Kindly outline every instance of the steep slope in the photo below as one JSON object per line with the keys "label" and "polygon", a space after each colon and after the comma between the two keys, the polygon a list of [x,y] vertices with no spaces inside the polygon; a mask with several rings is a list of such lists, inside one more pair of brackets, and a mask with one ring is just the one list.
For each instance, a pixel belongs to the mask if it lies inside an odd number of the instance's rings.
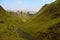
{"label": "steep slope", "polygon": [[23,40],[25,39],[21,38],[15,30],[16,30],[16,28],[20,27],[21,23],[22,25],[22,20],[17,17],[12,15],[8,12],[6,11],[0,6],[0,40]]}
{"label": "steep slope", "polygon": [[[43,9],[41,9],[41,11],[37,12],[37,14],[33,17],[31,21],[27,22],[26,24],[19,28],[23,31],[26,32],[32,35],[32,36],[36,37],[36,40],[60,40],[59,38],[60,38],[60,36],[57,35],[60,35],[60,30],[59,30],[60,29],[60,2],[56,1],[50,4],[46,5]],[[47,38],[46,36],[48,36]],[[46,34],[48,34],[46,35]],[[51,31],[51,32],[50,31]],[[55,36],[54,36],[55,35]],[[46,37],[46,38],[45,37]]]}

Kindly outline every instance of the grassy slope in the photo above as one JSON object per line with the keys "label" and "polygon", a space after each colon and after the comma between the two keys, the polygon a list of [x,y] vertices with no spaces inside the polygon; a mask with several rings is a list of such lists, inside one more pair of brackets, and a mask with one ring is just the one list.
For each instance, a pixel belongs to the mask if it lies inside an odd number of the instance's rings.
{"label": "grassy slope", "polygon": [[22,20],[17,17],[12,15],[7,12],[1,7],[0,8],[0,40],[22,40],[24,39],[20,37],[16,31],[15,33],[15,28],[18,27],[20,27],[20,25],[22,22]]}
{"label": "grassy slope", "polygon": [[48,28],[49,28],[55,25],[60,22],[60,16],[58,17],[56,19],[54,15],[59,14],[60,15],[60,4],[59,6],[60,3],[58,2],[54,2],[50,4],[49,3],[46,7],[45,5],[45,8],[41,9],[42,10],[38,12],[32,19],[32,20],[27,23],[20,28],[22,30],[34,36],[37,36],[38,32],[48,32]]}

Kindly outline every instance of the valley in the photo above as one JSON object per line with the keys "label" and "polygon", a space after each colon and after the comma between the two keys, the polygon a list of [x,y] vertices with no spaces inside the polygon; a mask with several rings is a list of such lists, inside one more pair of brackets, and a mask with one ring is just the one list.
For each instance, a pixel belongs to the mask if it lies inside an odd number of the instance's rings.
{"label": "valley", "polygon": [[[23,11],[19,12],[21,11],[17,12],[19,11],[15,12],[10,12],[6,11],[0,4],[0,40],[60,40],[60,1],[58,0],[55,1],[49,4],[44,5],[36,14],[30,14],[29,12],[25,13],[27,12],[21,12]],[[18,13],[18,14],[17,15],[17,13]]]}

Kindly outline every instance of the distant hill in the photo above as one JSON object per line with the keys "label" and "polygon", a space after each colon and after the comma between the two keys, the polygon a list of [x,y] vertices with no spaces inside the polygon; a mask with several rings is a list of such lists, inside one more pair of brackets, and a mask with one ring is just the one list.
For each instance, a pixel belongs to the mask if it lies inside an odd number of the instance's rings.
{"label": "distant hill", "polygon": [[15,16],[17,16],[21,19],[23,19],[21,20],[25,23],[26,22],[31,18],[33,17],[31,16],[35,15],[30,13],[30,12],[18,11],[16,12],[10,11],[10,15],[11,14]]}
{"label": "distant hill", "polygon": [[30,12],[26,12],[20,11],[22,12],[19,12],[18,16],[21,18],[23,22],[26,22],[34,15],[29,13]]}
{"label": "distant hill", "polygon": [[25,32],[30,34],[36,38],[36,40],[60,40],[60,1],[56,1],[50,4],[45,5],[42,9],[38,11],[32,19],[21,27],[19,28]]}

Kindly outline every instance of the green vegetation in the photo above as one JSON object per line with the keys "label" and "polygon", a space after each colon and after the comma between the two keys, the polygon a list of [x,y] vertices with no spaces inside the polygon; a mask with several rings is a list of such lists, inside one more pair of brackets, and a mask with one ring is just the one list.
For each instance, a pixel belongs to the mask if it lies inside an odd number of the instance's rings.
{"label": "green vegetation", "polygon": [[19,28],[22,23],[22,20],[19,18],[10,14],[10,13],[6,11],[0,6],[0,11],[1,9],[0,14],[0,40],[22,40],[24,39],[20,37],[16,31],[15,33],[15,30],[18,26]]}
{"label": "green vegetation", "polygon": [[[50,4],[47,4],[41,8],[42,9],[38,11],[31,19],[31,21],[30,19],[28,23],[27,21],[24,25],[23,22],[24,21],[28,18],[30,18],[24,15],[23,16],[21,19],[17,16],[15,16],[6,11],[1,7],[0,8],[1,12],[0,10],[0,40],[60,40],[60,1],[58,0],[56,0],[56,1]],[[23,24],[23,25],[22,26],[22,24]]]}
{"label": "green vegetation", "polygon": [[[37,40],[41,40],[41,39],[39,39],[40,37],[39,36],[40,35],[40,32],[44,33],[45,32],[45,33],[49,33],[49,28],[53,27],[54,25],[56,25],[56,24],[60,23],[60,5],[59,5],[60,3],[56,1],[50,4],[47,5],[45,5],[45,7],[43,7],[40,11],[35,14],[35,16],[33,17],[32,20],[31,20],[22,26],[22,27],[19,28],[23,31],[32,35],[32,36],[34,36]],[[60,31],[59,32],[57,31],[58,34]],[[51,39],[51,40],[54,40],[54,39]],[[46,40],[48,40],[47,38]],[[43,38],[45,40],[45,39]],[[60,26],[59,26],[60,27]],[[39,38],[38,38],[39,37]],[[59,37],[60,38],[60,37]]]}

